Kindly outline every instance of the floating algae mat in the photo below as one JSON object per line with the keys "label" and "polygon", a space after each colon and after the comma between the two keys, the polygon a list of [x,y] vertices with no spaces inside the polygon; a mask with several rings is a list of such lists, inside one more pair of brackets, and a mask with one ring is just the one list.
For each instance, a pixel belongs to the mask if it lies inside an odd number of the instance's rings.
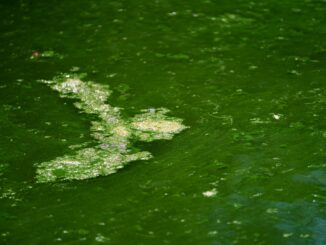
{"label": "floating algae mat", "polygon": [[156,140],[169,139],[186,128],[182,123],[181,119],[170,117],[166,115],[169,111],[165,108],[144,110],[143,113],[126,120],[122,118],[119,108],[113,107],[106,103],[111,93],[109,87],[105,85],[82,81],[82,76],[72,75],[63,75],[50,81],[40,81],[50,86],[54,90],[58,91],[61,97],[76,99],[79,101],[74,103],[76,107],[85,113],[97,115],[99,120],[92,122],[91,131],[91,136],[98,142],[97,146],[85,148],[78,150],[72,155],[64,155],[50,161],[41,163],[37,167],[37,182],[50,182],[60,180],[78,180],[91,178],[108,175],[114,173],[128,162],[139,160],[146,160],[152,157],[151,153],[145,151],[135,152],[131,146],[131,142],[136,140],[150,142]]}
{"label": "floating algae mat", "polygon": [[[234,0],[145,1],[131,0],[96,0],[60,1],[14,0],[0,2],[1,21],[0,48],[1,57],[0,94],[0,245],[62,245],[130,245],[185,245],[241,245],[245,244],[270,245],[326,245],[326,120],[326,0]],[[183,123],[191,128],[183,131]]]}

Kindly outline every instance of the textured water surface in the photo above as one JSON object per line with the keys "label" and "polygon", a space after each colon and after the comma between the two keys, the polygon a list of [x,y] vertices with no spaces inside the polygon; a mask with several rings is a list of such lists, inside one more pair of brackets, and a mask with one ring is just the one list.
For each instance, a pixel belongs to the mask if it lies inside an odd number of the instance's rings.
{"label": "textured water surface", "polygon": [[[61,1],[14,0],[1,2],[0,43],[1,64],[0,85],[0,209],[0,244],[326,244],[326,164],[325,160],[326,130],[325,58],[326,50],[325,0],[207,1],[139,1],[135,0]],[[37,177],[44,164],[63,158],[65,166],[72,169],[99,156],[96,163],[113,156],[111,150],[125,154],[151,153],[152,159],[132,162],[112,175],[65,181],[64,172],[57,171],[55,181],[46,182]],[[79,96],[58,96],[65,94],[39,81],[56,81],[63,73],[74,77],[85,74],[79,81],[100,88],[99,102],[88,107]],[[177,125],[185,125],[190,127],[177,135],[178,130],[166,131],[157,123],[158,119],[172,129]],[[101,112],[106,111],[116,124],[104,124]],[[71,82],[72,87],[77,88],[80,82]],[[113,131],[120,137],[112,140]],[[106,174],[104,169],[97,176]],[[93,111],[102,106],[106,109]]]}

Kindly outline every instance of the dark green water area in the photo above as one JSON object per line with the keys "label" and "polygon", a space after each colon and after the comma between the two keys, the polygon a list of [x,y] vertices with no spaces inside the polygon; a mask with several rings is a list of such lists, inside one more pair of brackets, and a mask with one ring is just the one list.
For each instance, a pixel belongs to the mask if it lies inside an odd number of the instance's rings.
{"label": "dark green water area", "polygon": [[[326,0],[321,0],[193,0],[187,1],[157,0],[151,1],[129,0],[64,1],[54,0],[2,0],[0,4],[0,137],[0,244],[243,244],[326,244],[326,21]],[[170,139],[150,142],[128,139],[134,152],[150,152],[153,157],[131,162],[113,174],[80,180],[60,179],[59,173],[50,180],[38,181],[39,166],[62,156],[70,156],[83,147],[95,147],[96,143],[91,131],[91,122],[98,120],[95,115],[81,112],[74,104],[77,100],[59,97],[59,93],[40,81],[45,80],[51,81],[62,74],[77,76],[84,74],[83,81],[92,81],[87,85],[98,84],[112,91],[107,103],[121,112],[120,122],[126,122],[145,109],[150,112],[160,108],[168,108],[170,117],[180,119],[187,128]],[[72,166],[80,163],[66,161]],[[160,135],[165,139],[171,135]]]}

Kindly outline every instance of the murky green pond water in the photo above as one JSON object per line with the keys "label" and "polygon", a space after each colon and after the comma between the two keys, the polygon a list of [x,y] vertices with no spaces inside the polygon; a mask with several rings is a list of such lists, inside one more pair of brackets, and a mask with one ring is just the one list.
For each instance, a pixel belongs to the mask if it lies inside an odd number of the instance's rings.
{"label": "murky green pond water", "polygon": [[[231,1],[221,0],[177,1],[167,0],[145,1],[128,0],[60,1],[13,0],[1,2],[0,43],[1,64],[0,81],[0,182],[0,244],[326,244],[326,238],[326,96],[325,91],[326,59],[326,2],[322,0],[273,0],[257,1],[241,0]],[[39,80],[51,80],[62,73],[71,74],[87,74],[85,80],[109,86],[113,93],[107,102],[112,106],[120,108],[122,120],[129,120],[143,109],[168,108],[172,117],[183,119],[188,128],[171,139],[152,142],[131,142],[138,150],[151,152],[154,157],[149,160],[132,162],[114,174],[83,180],[37,183],[36,175],[39,164],[76,151],[73,146],[94,144],[90,128],[95,116],[80,112],[74,105],[74,100],[61,97]]]}

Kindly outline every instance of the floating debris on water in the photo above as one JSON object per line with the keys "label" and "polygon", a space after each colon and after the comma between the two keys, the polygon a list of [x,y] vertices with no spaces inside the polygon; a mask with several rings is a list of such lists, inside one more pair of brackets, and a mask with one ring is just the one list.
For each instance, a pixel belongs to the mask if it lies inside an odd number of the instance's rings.
{"label": "floating debris on water", "polygon": [[38,50],[35,50],[31,52],[33,53],[31,54],[30,59],[35,60],[33,59],[46,58],[55,58],[62,59],[63,57],[64,56],[52,50],[46,50],[42,51]]}
{"label": "floating debris on water", "polygon": [[50,86],[53,89],[59,92],[61,97],[77,99],[74,105],[83,112],[90,114],[94,114],[98,116],[98,120],[92,122],[91,131],[91,136],[99,143],[94,147],[88,147],[77,150],[74,154],[62,156],[50,161],[41,163],[37,165],[37,174],[36,178],[38,183],[65,180],[78,180],[92,178],[112,174],[129,162],[139,160],[147,160],[152,157],[151,153],[144,151],[138,151],[132,148],[132,143],[136,140],[149,142],[162,139],[172,139],[175,134],[179,133],[187,128],[180,119],[165,115],[170,111],[164,108],[146,110],[130,119],[124,119],[120,113],[120,108],[113,107],[106,103],[111,93],[111,89],[106,85],[82,81],[83,75],[62,75],[50,81],[40,81]]}
{"label": "floating debris on water", "polygon": [[280,119],[282,115],[280,114],[274,114],[273,112],[272,117],[276,120],[280,120]]}
{"label": "floating debris on water", "polygon": [[294,233],[284,233],[283,236],[285,238],[291,237],[293,234]]}
{"label": "floating debris on water", "polygon": [[204,195],[202,196],[209,197],[215,197],[217,194],[218,193],[216,189],[214,187],[212,190],[206,191],[202,193]]}

